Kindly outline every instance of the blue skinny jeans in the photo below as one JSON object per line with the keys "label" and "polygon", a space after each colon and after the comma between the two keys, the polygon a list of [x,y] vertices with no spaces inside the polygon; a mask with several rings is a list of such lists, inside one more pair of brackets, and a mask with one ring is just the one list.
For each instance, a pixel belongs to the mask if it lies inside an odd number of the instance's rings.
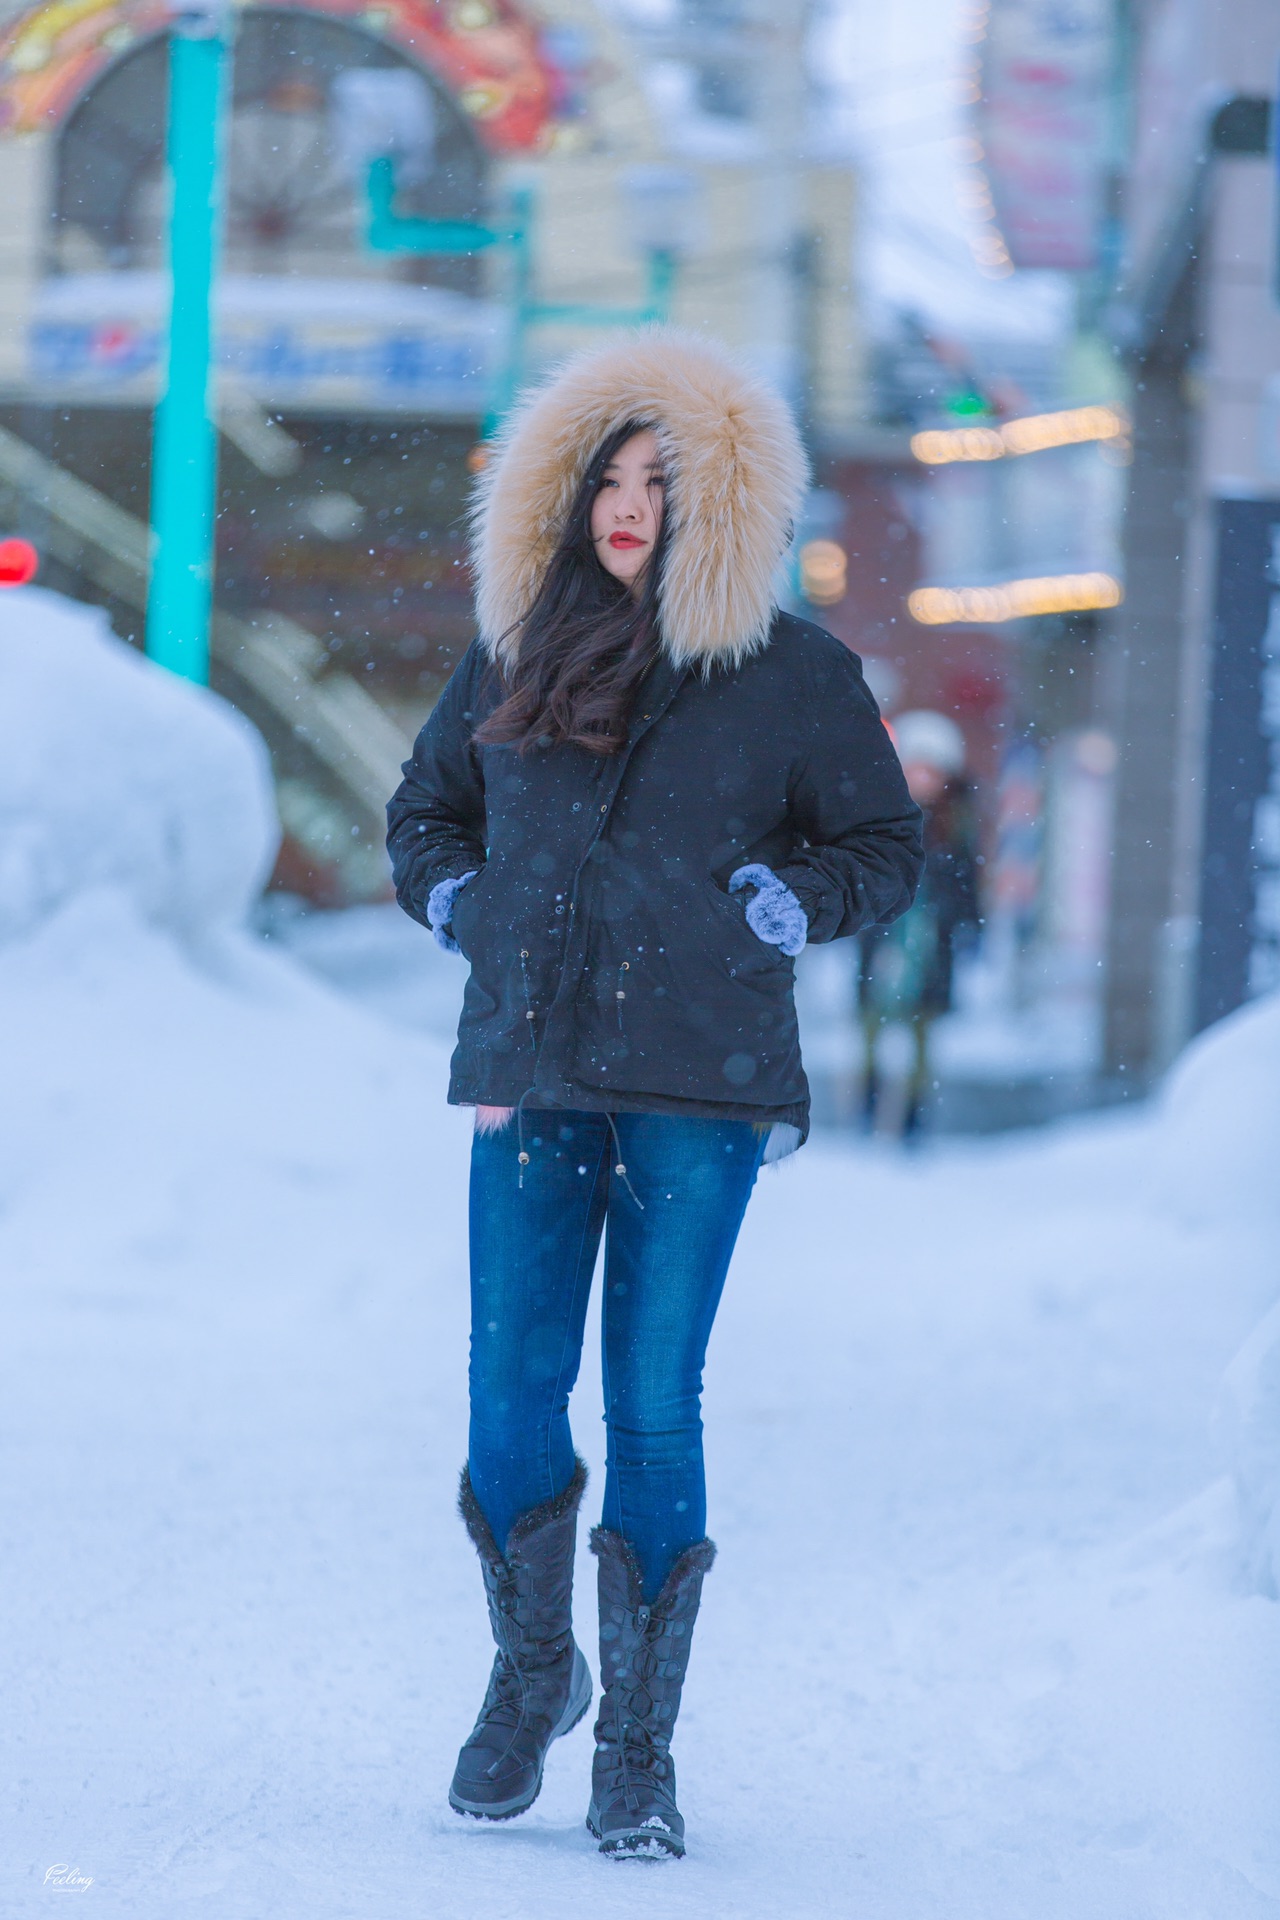
{"label": "blue skinny jeans", "polygon": [[500,1547],[517,1515],[564,1490],[575,1466],[567,1403],[579,1369],[588,1299],[602,1231],[607,1223],[601,1331],[607,1458],[602,1524],[625,1537],[637,1555],[646,1601],[655,1598],[680,1552],[706,1535],[706,1510],[700,1403],[705,1352],[737,1236],[768,1136],[748,1122],[622,1113],[606,1114],[566,1111],[525,1115],[524,1146],[530,1157],[521,1186],[516,1122],[473,1140],[470,1187],[471,1302],[469,1471],[475,1494]]}

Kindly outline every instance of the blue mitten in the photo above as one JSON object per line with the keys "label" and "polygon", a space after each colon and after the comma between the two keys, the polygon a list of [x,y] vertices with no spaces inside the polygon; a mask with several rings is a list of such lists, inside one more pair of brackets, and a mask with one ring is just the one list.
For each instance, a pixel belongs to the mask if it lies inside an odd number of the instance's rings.
{"label": "blue mitten", "polygon": [[456,899],[465,885],[479,870],[475,869],[460,877],[446,879],[436,884],[428,895],[427,916],[434,938],[443,949],[452,953],[460,953],[461,949],[452,934],[450,924]]}
{"label": "blue mitten", "polygon": [[735,893],[749,885],[757,890],[745,908],[747,923],[762,942],[776,946],[791,958],[801,952],[807,942],[808,920],[801,902],[770,868],[762,863],[752,863],[735,870],[728,883],[729,892]]}

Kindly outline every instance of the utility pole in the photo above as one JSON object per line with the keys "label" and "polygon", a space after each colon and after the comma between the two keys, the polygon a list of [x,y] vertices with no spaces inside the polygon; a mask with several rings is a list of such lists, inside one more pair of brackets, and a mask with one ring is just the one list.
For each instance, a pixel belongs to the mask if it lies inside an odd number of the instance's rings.
{"label": "utility pole", "polygon": [[176,13],[171,31],[167,156],[171,191],[169,238],[171,292],[165,384],[155,412],[152,464],[152,548],[146,636],[146,653],[160,664],[193,681],[207,683],[215,540],[217,443],[212,401],[212,331],[220,191],[220,127],[226,68],[226,11],[220,0],[206,0]]}

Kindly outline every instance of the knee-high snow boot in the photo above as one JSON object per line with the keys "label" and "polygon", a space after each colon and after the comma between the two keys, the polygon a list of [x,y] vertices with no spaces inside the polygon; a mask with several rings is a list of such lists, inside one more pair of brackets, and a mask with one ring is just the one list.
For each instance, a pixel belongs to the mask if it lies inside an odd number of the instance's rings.
{"label": "knee-high snow boot", "polygon": [[715,1558],[715,1545],[706,1538],[681,1553],[654,1602],[644,1605],[638,1565],[630,1545],[617,1533],[598,1527],[591,1531],[591,1548],[598,1558],[602,1695],[595,1727],[592,1798],[586,1824],[606,1855],[684,1855],[684,1823],[676,1804],[676,1781],[669,1743],[679,1708],[704,1575]]}
{"label": "knee-high snow boot", "polygon": [[498,1649],[476,1727],[461,1750],[449,1794],[450,1805],[459,1813],[501,1821],[526,1811],[540,1792],[545,1755],[552,1740],[570,1730],[585,1714],[592,1700],[591,1673],[572,1635],[571,1600],[577,1514],[586,1482],[586,1465],[577,1457],[573,1477],[561,1494],[519,1515],[508,1533],[505,1555],[499,1551],[472,1488],[467,1468],[462,1474],[458,1506],[481,1561],[493,1637]]}

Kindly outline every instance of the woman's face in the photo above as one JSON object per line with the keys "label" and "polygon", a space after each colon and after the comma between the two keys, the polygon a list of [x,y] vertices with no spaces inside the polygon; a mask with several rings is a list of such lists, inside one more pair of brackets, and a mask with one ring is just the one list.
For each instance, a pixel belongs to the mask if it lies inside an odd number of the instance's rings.
{"label": "woman's face", "polygon": [[662,471],[656,433],[646,428],[623,443],[607,466],[590,514],[590,537],[602,567],[629,588],[634,590],[654,551],[661,526],[664,500]]}

